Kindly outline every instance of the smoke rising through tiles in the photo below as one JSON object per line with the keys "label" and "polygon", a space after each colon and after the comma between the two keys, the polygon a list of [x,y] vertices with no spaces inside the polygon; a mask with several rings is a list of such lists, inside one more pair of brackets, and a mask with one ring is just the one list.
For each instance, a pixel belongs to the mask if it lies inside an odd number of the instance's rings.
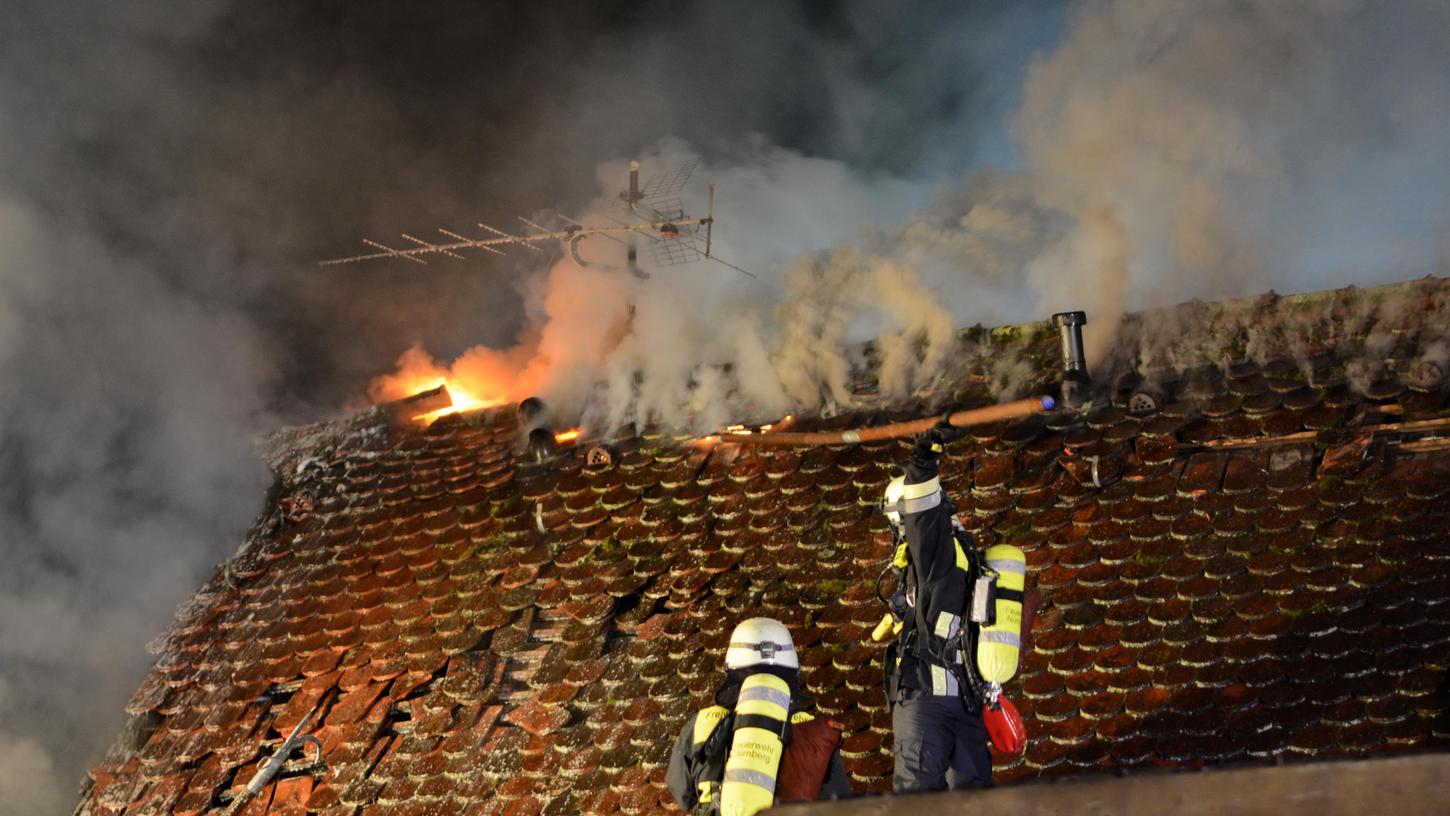
{"label": "smoke rising through tiles", "polygon": [[[1366,284],[1444,271],[1450,143],[1450,9],[1440,2],[1119,2],[1055,4],[932,3],[885,21],[872,3],[847,4],[829,14],[768,3],[744,20],[729,3],[566,16],[436,4],[427,14],[365,10],[350,24],[281,3],[266,11],[221,3],[97,5],[90,9],[21,2],[0,34],[0,412],[0,557],[0,799],[21,814],[59,811],[116,726],[145,661],[139,645],[165,625],[166,615],[241,538],[267,481],[248,449],[251,433],[328,414],[413,343],[460,379],[507,383],[511,399],[536,391],[601,428],[650,418],[691,427],[848,402],[857,340],[876,340],[882,389],[902,396],[930,382],[950,356],[953,327],[1039,319],[1057,309],[1088,309],[1089,358],[1131,368],[1179,364],[1215,343],[1163,318],[1127,348],[1113,340],[1122,313],[1179,301]],[[312,262],[359,236],[504,221],[546,205],[588,216],[614,200],[628,156],[663,167],[701,155],[689,210],[701,213],[704,182],[718,184],[716,250],[760,278],[709,264],[665,269],[643,283],[618,270],[478,263],[318,272]],[[993,377],[1004,394],[1021,382],[1018,362],[998,360]]]}
{"label": "smoke rising through tiles", "polygon": [[[1187,300],[1246,296],[1274,287],[1292,291],[1434,273],[1444,263],[1447,175],[1434,157],[1450,147],[1450,59],[1436,44],[1450,31],[1450,13],[1433,2],[1385,8],[1352,2],[1163,4],[1126,1],[1075,6],[1066,40],[1032,62],[1013,124],[1026,166],[1021,172],[977,172],[927,200],[919,183],[857,174],[842,164],[765,148],[749,162],[700,170],[719,182],[723,200],[739,194],[747,206],[721,213],[721,252],[766,272],[763,284],[735,280],[720,268],[666,269],[645,286],[618,274],[575,269],[567,258],[547,274],[548,302],[571,300],[560,288],[591,286],[604,296],[573,300],[582,311],[545,311],[532,331],[554,343],[529,355],[527,384],[607,429],[634,420],[705,429],[727,418],[757,418],[850,403],[851,344],[875,340],[882,395],[899,401],[941,369],[952,343],[952,324],[1027,321],[1059,309],[1086,308],[1090,358],[1108,357],[1124,313]],[[1143,344],[1134,358],[1113,362],[1133,368],[1185,362],[1159,359],[1158,344]],[[882,201],[923,203],[905,217],[880,206]],[[676,144],[656,154],[656,167],[684,157]],[[869,235],[838,235],[846,224],[873,227]],[[604,191],[623,173],[600,171]],[[1180,327],[1148,327],[1147,334],[1161,336]],[[607,192],[595,205],[602,214],[610,203]],[[1392,175],[1368,180],[1367,167]]]}

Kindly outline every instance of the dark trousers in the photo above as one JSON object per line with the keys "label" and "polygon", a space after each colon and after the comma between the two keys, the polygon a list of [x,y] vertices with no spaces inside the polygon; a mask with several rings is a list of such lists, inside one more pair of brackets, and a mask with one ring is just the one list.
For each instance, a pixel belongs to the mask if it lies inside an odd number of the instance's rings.
{"label": "dark trousers", "polygon": [[894,789],[897,793],[983,787],[991,786],[991,759],[988,750],[988,739],[982,720],[980,709],[972,710],[959,697],[924,694],[915,690],[904,690],[893,711],[894,757]]}

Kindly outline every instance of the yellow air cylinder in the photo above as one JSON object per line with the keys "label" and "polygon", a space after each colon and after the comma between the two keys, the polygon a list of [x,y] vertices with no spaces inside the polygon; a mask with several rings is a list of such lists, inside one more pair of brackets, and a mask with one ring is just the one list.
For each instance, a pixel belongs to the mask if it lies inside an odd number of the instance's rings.
{"label": "yellow air cylinder", "polygon": [[762,673],[748,676],[742,684],[735,712],[733,737],[721,787],[720,808],[721,816],[753,816],[773,804],[777,778],[784,747],[782,737],[789,714],[790,690],[785,680],[770,674]]}
{"label": "yellow air cylinder", "polygon": [[1004,683],[1014,675],[1018,666],[1021,642],[1022,599],[1025,586],[1026,560],[1022,549],[1009,545],[997,545],[987,549],[985,555],[987,568],[998,574],[995,607],[995,622],[990,626],[983,627],[979,633],[976,654],[977,666],[984,681],[991,683]]}

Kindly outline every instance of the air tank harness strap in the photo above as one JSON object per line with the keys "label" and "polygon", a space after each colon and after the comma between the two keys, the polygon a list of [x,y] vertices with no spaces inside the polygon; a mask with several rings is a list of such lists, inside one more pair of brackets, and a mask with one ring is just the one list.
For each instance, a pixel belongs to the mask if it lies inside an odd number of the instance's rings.
{"label": "air tank harness strap", "polygon": [[970,692],[970,699],[984,703],[989,697],[989,689],[981,680],[972,666],[959,659],[951,659],[951,655],[966,655],[971,653],[971,633],[964,627],[955,634],[942,640],[940,652],[934,652],[929,645],[922,645],[918,630],[912,629],[908,634],[903,645],[906,652],[918,659],[941,667],[952,673],[957,679],[961,696],[966,698]]}

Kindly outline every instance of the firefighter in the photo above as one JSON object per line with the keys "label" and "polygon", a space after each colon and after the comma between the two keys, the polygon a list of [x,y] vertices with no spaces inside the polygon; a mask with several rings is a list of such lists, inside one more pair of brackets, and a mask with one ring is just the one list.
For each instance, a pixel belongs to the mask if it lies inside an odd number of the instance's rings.
{"label": "firefighter", "polygon": [[852,793],[840,753],[842,730],[838,724],[806,712],[799,679],[799,662],[788,628],[774,619],[759,617],[743,621],[733,630],[725,657],[725,676],[714,696],[714,704],[695,713],[684,726],[672,750],[666,781],[679,806],[688,813],[750,816],[777,802],[845,797]]}
{"label": "firefighter", "polygon": [[971,649],[973,633],[967,617],[974,579],[982,573],[982,556],[967,533],[953,517],[954,511],[939,482],[938,462],[945,445],[961,434],[944,422],[918,438],[903,475],[887,487],[883,509],[903,547],[898,550],[898,564],[902,569],[900,636],[886,653],[887,692],[892,711],[895,791],[907,792],[986,787],[992,784],[988,736],[983,719],[983,690],[980,677],[965,656]]}

